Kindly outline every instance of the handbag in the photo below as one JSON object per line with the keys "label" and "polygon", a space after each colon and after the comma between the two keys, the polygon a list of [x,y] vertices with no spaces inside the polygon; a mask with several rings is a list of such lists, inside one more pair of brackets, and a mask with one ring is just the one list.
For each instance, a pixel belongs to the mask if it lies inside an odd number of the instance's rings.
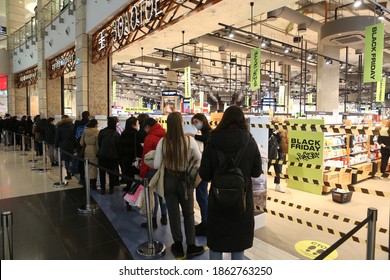
{"label": "handbag", "polygon": [[144,186],[140,184],[134,193],[135,194],[127,193],[125,194],[124,199],[129,205],[133,206],[137,206],[136,203],[139,198],[139,197],[143,192]]}
{"label": "handbag", "polygon": [[[189,162],[185,170],[185,182],[187,186],[187,187],[191,187],[193,188],[198,186],[201,180],[199,176],[199,173],[200,161],[193,156],[192,154],[189,161]],[[190,138],[188,138],[188,142],[189,140],[188,147],[190,151]]]}

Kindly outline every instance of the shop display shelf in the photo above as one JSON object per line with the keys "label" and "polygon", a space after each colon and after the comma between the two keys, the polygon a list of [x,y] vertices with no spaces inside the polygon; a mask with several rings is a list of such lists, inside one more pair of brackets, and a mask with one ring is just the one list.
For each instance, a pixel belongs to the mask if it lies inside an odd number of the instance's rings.
{"label": "shop display shelf", "polygon": [[372,148],[374,149],[370,149],[370,151],[376,151],[382,149],[380,148]]}
{"label": "shop display shelf", "polygon": [[325,160],[329,160],[333,159],[346,157],[348,155],[339,155],[341,156],[337,156],[329,158],[324,159],[325,162]]}
{"label": "shop display shelf", "polygon": [[350,154],[350,156],[358,155],[359,154],[368,153],[368,150],[364,150],[366,151],[355,152]]}
{"label": "shop display shelf", "polygon": [[339,147],[343,147],[347,145],[345,144],[342,144],[338,145],[333,145],[325,146],[325,148]]}
{"label": "shop display shelf", "polygon": [[323,136],[328,137],[335,137],[344,136],[347,134],[343,133],[334,133],[330,134],[326,134]]}
{"label": "shop display shelf", "polygon": [[362,161],[360,162],[355,163],[351,164],[350,163],[350,167],[352,167],[360,164],[367,163],[369,162],[366,161]]}
{"label": "shop display shelf", "polygon": [[359,142],[353,143],[353,145],[364,144],[368,142],[366,141],[362,141],[364,142]]}

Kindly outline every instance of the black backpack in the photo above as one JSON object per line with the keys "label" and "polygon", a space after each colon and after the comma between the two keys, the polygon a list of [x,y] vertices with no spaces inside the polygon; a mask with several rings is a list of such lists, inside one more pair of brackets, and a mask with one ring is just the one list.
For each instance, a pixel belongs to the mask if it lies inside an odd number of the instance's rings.
{"label": "black backpack", "polygon": [[246,209],[246,190],[245,179],[241,170],[238,166],[241,160],[250,140],[250,138],[245,145],[239,150],[234,159],[230,158],[227,161],[224,154],[220,151],[216,149],[220,166],[216,171],[211,182],[211,193],[210,191],[211,202],[220,213],[233,214],[242,214]]}

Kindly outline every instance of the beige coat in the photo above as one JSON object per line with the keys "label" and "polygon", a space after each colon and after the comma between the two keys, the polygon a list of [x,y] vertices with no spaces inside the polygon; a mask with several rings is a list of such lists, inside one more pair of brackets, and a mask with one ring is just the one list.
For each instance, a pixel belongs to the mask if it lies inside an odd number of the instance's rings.
{"label": "beige coat", "polygon": [[[80,145],[85,147],[84,159],[89,159],[89,161],[94,163],[97,164],[98,160],[96,156],[98,149],[98,136],[99,130],[96,128],[91,128],[85,127],[84,132],[80,140]],[[97,170],[95,166],[89,165],[89,179],[96,179],[97,177]]]}

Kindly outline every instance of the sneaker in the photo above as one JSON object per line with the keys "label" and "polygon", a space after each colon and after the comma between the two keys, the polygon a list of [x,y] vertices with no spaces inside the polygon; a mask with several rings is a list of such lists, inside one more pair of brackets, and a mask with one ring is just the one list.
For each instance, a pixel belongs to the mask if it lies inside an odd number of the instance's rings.
{"label": "sneaker", "polygon": [[283,193],[287,192],[285,190],[281,188],[279,184],[276,184],[275,189],[275,191]]}
{"label": "sneaker", "polygon": [[65,175],[65,180],[71,180],[72,178],[72,176],[71,175],[67,175],[66,177]]}
{"label": "sneaker", "polygon": [[185,254],[184,253],[183,247],[181,242],[175,242],[173,245],[172,243],[171,250],[175,258],[183,258]]}
{"label": "sneaker", "polygon": [[58,166],[60,165],[56,162],[55,162],[51,163],[51,165],[52,167],[57,166]]}
{"label": "sneaker", "polygon": [[190,259],[196,256],[203,254],[205,251],[204,247],[202,246],[197,246],[194,244],[190,245],[188,245],[187,252],[187,259]]}
{"label": "sneaker", "polygon": [[161,217],[160,221],[162,225],[167,225],[167,215],[165,214],[164,216],[164,213]]}

